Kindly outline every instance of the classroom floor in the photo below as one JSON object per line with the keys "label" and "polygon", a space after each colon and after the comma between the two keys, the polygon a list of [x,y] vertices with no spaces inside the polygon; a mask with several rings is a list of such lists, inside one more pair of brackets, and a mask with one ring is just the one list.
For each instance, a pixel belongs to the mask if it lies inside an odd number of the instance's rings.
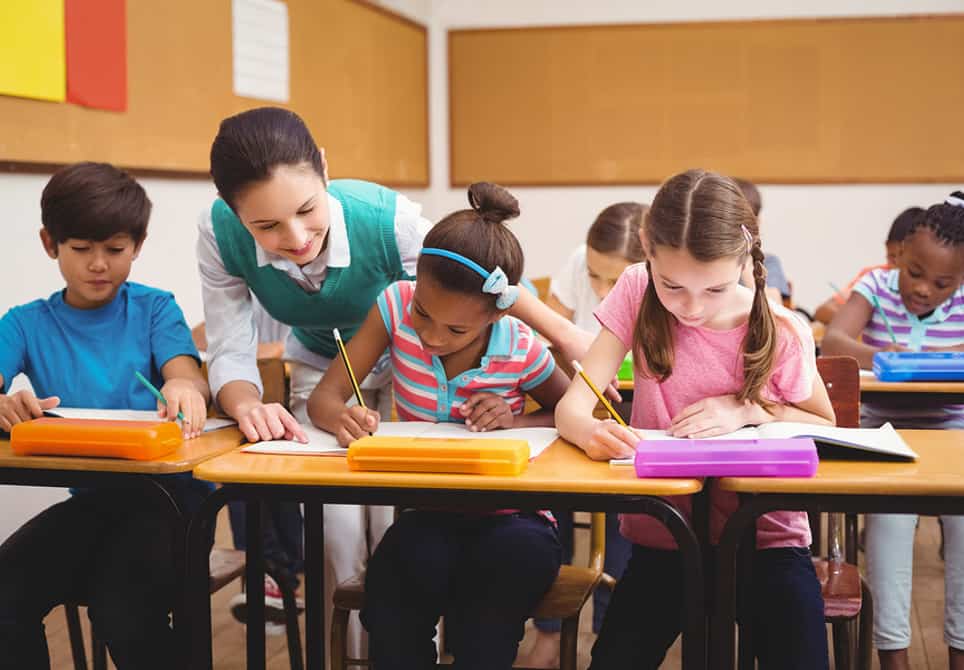
{"label": "classroom floor", "polygon": [[[938,559],[939,531],[935,518],[923,518],[918,532],[915,547],[915,567],[913,591],[911,667],[917,670],[936,670],[947,667],[947,653],[943,638],[943,563]],[[227,611],[227,602],[241,587],[237,580],[214,595],[212,605],[215,670],[240,670],[245,668],[244,652],[245,648],[244,627],[236,622]],[[57,608],[45,620],[52,670],[73,670],[63,608]],[[280,670],[289,667],[284,635],[267,638],[268,670]],[[580,624],[580,669],[588,667],[590,650],[595,637],[591,631],[591,609],[591,604],[584,609]],[[219,517],[216,543],[223,546],[231,545],[226,513]],[[666,670],[675,670],[681,666],[678,641],[662,666]],[[585,560],[587,539],[585,533],[577,533],[577,559]],[[81,618],[87,631],[87,617],[82,613]],[[524,651],[529,641],[529,635],[521,644]],[[880,667],[874,659],[874,670]],[[302,640],[304,634],[302,616]]]}

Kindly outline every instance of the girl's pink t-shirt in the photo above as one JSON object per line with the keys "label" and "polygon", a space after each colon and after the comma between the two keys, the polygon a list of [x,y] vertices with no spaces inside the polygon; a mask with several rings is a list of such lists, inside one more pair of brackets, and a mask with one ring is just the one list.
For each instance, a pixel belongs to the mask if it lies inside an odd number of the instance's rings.
{"label": "girl's pink t-shirt", "polygon": [[[674,416],[686,407],[705,398],[738,393],[743,383],[743,340],[747,331],[747,324],[725,331],[681,325],[677,321],[673,327],[674,353],[673,373],[664,383],[639,375],[635,375],[631,425],[638,428],[667,429]],[[810,327],[792,312],[771,302],[778,331],[777,351],[770,378],[764,393],[765,399],[782,404],[798,403],[810,398],[816,374],[815,349]],[[645,264],[636,264],[625,270],[613,289],[595,311],[597,320],[631,350],[636,321],[648,280]],[[780,512],[768,513],[757,521],[757,547],[762,549],[780,547],[807,547],[812,541],[806,512]],[[661,549],[675,549],[676,544],[668,530],[657,520],[647,515],[625,514],[621,516],[621,533],[634,543]],[[735,493],[715,489],[710,492],[711,505],[710,524],[711,542],[717,543],[726,520],[738,507],[738,499]],[[668,499],[689,519],[691,514],[691,496],[681,496]]]}

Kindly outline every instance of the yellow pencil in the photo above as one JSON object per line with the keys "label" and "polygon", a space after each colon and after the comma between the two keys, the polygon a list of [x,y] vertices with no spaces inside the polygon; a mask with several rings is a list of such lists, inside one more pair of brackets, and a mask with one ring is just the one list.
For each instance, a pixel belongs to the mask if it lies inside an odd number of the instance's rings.
{"label": "yellow pencil", "polygon": [[585,382],[614,419],[623,427],[629,427],[589,378],[584,371],[581,365],[578,361],[572,361],[572,366]]}
{"label": "yellow pencil", "polygon": [[361,393],[360,388],[350,363],[344,343],[337,328],[332,331],[339,350],[342,356],[344,364],[355,394],[358,404],[363,408],[367,408],[365,404]]}

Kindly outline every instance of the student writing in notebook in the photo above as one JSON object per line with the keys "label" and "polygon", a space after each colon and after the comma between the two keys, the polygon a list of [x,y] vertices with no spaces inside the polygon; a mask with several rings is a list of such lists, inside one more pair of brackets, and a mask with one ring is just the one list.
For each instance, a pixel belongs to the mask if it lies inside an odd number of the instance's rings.
{"label": "student writing in notebook", "polygon": [[[662,185],[645,217],[643,236],[647,265],[629,267],[595,313],[603,328],[581,365],[596,383],[612,377],[628,350],[633,350],[635,365],[632,428],[664,429],[674,436],[697,438],[720,435],[744,426],[779,420],[824,424],[833,423],[833,409],[816,370],[811,330],[791,312],[766,298],[766,273],[754,214],[733,180],[711,172],[692,170],[675,176]],[[823,602],[808,548],[812,538],[805,512],[774,512],[759,518],[749,597],[741,603],[740,618],[754,623],[754,652],[762,670],[813,670],[828,667]],[[681,560],[669,532],[649,516],[628,514],[621,517],[621,531],[633,544],[630,561],[614,592],[593,653],[592,668],[657,668],[680,631],[682,601]],[[556,408],[559,432],[596,460],[632,456],[639,438],[631,429],[592,417],[597,398],[586,384],[577,378]],[[713,490],[711,494],[711,538],[716,543],[726,518],[738,507],[737,495]],[[745,265],[752,266],[753,288],[739,285]],[[685,515],[690,515],[691,499],[673,499]]]}
{"label": "student writing in notebook", "polygon": [[[387,287],[346,349],[356,375],[366,375],[385,349],[389,349],[399,419],[463,423],[480,432],[527,425],[552,425],[551,410],[569,382],[542,343],[525,324],[506,314],[520,293],[518,285],[524,267],[521,246],[503,222],[519,214],[517,202],[507,191],[493,184],[477,183],[469,187],[470,210],[458,211],[444,218],[427,234],[418,263],[417,283],[402,281]],[[495,669],[512,667],[527,618],[557,575],[562,557],[555,526],[550,515],[509,510],[467,513],[439,510],[405,510],[376,549],[367,569],[362,620],[369,632],[372,658],[379,669],[427,667],[435,665],[434,627],[443,614],[457,667]],[[313,423],[335,434],[342,445],[378,429],[379,415],[374,410],[344,404],[352,394],[352,384],[341,364],[331,367],[308,401]],[[526,392],[545,409],[533,415],[522,415]]]}
{"label": "student writing in notebook", "polygon": [[[576,248],[559,272],[552,277],[548,305],[583,329],[598,334],[600,327],[593,312],[610,291],[624,270],[631,265],[644,260],[639,232],[647,205],[634,202],[620,202],[607,207],[600,212],[588,230],[585,243]],[[527,667],[558,667],[561,624],[559,620],[535,619],[537,632],[532,644],[521,664]],[[608,513],[606,519],[605,560],[604,571],[615,579],[619,580],[629,556],[630,543],[618,533],[618,514]],[[571,561],[573,549],[573,520],[571,511],[553,512],[559,523],[560,535],[564,550],[564,560]],[[593,630],[598,634],[610,597],[610,589],[598,587],[593,594]]]}
{"label": "student writing in notebook", "polygon": [[[858,282],[850,298],[830,323],[823,345],[827,354],[855,356],[863,368],[871,368],[874,352],[889,350],[964,350],[964,193],[955,192],[944,203],[933,205],[914,221],[903,241],[895,269],[873,269]],[[874,644],[878,651],[882,670],[909,668],[908,650],[911,640],[910,613],[914,534],[917,515],[867,515],[866,536],[867,575],[875,600]],[[964,516],[943,516],[945,571],[945,640],[949,647],[950,668],[964,670]],[[898,402],[877,401],[861,405],[861,423],[870,427],[889,421],[897,428],[964,428],[964,405],[936,406],[931,402],[909,403],[904,397]],[[882,314],[871,303],[876,296],[897,341],[892,341]]]}
{"label": "student writing in notebook", "polygon": [[[416,203],[383,186],[359,180],[328,180],[325,156],[301,118],[289,110],[268,107],[249,110],[223,120],[211,147],[211,173],[220,197],[205,211],[199,226],[198,255],[208,343],[209,382],[219,406],[235,419],[249,441],[305,437],[298,422],[307,423],[306,400],[335,357],[334,327],[349,342],[384,289],[398,279],[412,279],[424,236],[430,225]],[[327,590],[360,571],[392,518],[391,508],[325,504]],[[291,413],[278,403],[263,403],[256,362],[257,342],[252,325],[252,291],[274,319],[293,328],[285,350],[291,366]],[[572,357],[580,357],[592,339],[525,290],[511,310]],[[359,382],[367,403],[387,417],[391,403],[391,377],[388,358],[383,356]],[[361,634],[353,625],[349,630],[349,654],[361,653]]]}
{"label": "student writing in notebook", "polygon": [[876,269],[889,270],[896,267],[902,241],[924,211],[921,207],[910,207],[897,216],[892,223],[885,242],[886,263],[862,268],[856,275],[845,287],[819,306],[814,313],[814,320],[829,324],[840,308],[848,300],[855,285],[868,273]]}
{"label": "student writing in notebook", "polygon": [[[50,297],[11,309],[0,321],[0,386],[5,392],[18,372],[26,375],[40,399],[25,391],[0,397],[0,428],[7,429],[56,405],[109,409],[158,409],[167,419],[183,412],[185,438],[198,434],[203,428],[209,394],[185,320],[171,293],[126,281],[145,238],[151,205],[142,187],[132,177],[108,164],[80,163],[59,170],[45,186],[41,201],[42,229],[40,235],[45,252],[56,261],[67,286]],[[45,668],[50,666],[42,621],[52,608],[65,602],[85,602],[97,638],[104,641],[119,670],[168,669],[177,666],[176,645],[168,619],[176,591],[174,528],[154,498],[132,489],[75,490],[73,496],[32,518],[0,546],[0,655],[6,668]],[[213,488],[187,474],[160,478],[187,517]],[[134,376],[136,370],[148,377],[168,402],[164,408]]]}

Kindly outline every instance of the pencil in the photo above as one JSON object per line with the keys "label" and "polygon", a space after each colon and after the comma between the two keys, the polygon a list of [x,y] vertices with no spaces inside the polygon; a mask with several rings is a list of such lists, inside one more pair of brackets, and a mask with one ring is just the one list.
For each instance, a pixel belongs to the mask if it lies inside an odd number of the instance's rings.
{"label": "pencil", "polygon": [[838,304],[844,304],[845,302],[844,295],[840,288],[832,282],[828,282],[829,286],[830,286],[834,293],[833,298]]}
{"label": "pencil", "polygon": [[361,393],[360,388],[350,363],[345,346],[340,334],[339,330],[335,327],[333,334],[338,348],[342,356],[345,367],[351,383],[356,400],[361,407],[367,409]]}
{"label": "pencil", "polygon": [[894,332],[885,313],[883,308],[875,294],[871,294],[871,298],[875,308],[877,309],[886,327],[893,344],[897,345],[897,340]]}
{"label": "pencil", "polygon": [[628,427],[625,422],[615,410],[609,402],[598,389],[589,378],[584,371],[581,365],[578,361],[572,361],[572,366],[585,382],[614,419],[623,427]]}
{"label": "pencil", "polygon": [[[165,406],[168,404],[166,400],[157,388],[145,377],[138,371],[135,370],[134,373],[136,377],[156,398],[160,402]],[[179,410],[177,417],[179,420],[184,421],[183,413]]]}

